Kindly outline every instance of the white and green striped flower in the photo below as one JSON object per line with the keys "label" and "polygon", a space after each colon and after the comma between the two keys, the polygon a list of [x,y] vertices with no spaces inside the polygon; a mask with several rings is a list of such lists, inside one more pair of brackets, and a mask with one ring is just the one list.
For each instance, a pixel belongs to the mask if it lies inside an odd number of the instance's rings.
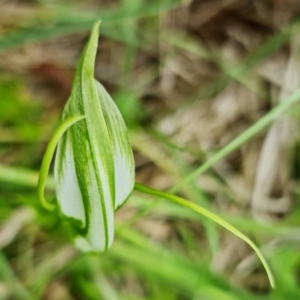
{"label": "white and green striped flower", "polygon": [[46,208],[53,209],[53,205],[45,201],[43,194],[45,179],[49,170],[49,166],[57,141],[58,145],[54,170],[57,198],[61,216],[69,221],[75,231],[75,242],[81,250],[99,252],[106,251],[112,244],[114,233],[114,212],[128,197],[134,186],[134,161],[131,147],[128,140],[126,127],[121,115],[112,99],[100,83],[94,79],[94,64],[98,43],[99,23],[94,26],[88,43],[82,55],[75,78],[71,95],[64,110],[62,118],[63,122],[50,143],[46,153],[41,170],[38,193],[41,200]]}
{"label": "white and green striped flower", "polygon": [[156,190],[134,182],[134,163],[132,151],[128,140],[126,127],[121,115],[113,101],[103,87],[94,78],[94,64],[98,42],[99,28],[99,23],[94,26],[89,42],[84,51],[79,64],[70,98],[63,112],[63,122],[55,133],[48,146],[42,163],[38,186],[38,197],[45,208],[52,210],[56,207],[44,199],[44,189],[52,158],[58,143],[57,155],[55,162],[55,179],[58,204],[61,216],[69,222],[73,229],[75,243],[82,250],[92,252],[102,252],[107,250],[112,244],[114,233],[114,212],[127,198],[134,188],[141,192],[162,197],[207,217],[227,229],[250,245],[257,254],[264,266],[268,275],[271,286],[275,286],[274,278],[267,262],[256,245],[246,236],[229,223],[210,211],[196,204],[172,194]]}

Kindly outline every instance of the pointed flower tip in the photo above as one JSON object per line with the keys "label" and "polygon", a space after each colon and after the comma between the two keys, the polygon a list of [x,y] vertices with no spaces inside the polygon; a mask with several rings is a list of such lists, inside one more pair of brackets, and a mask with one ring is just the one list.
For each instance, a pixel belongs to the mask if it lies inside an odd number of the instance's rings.
{"label": "pointed flower tip", "polygon": [[95,35],[99,36],[100,28],[100,26],[102,22],[103,21],[99,20],[95,22],[92,29],[91,34],[91,36]]}

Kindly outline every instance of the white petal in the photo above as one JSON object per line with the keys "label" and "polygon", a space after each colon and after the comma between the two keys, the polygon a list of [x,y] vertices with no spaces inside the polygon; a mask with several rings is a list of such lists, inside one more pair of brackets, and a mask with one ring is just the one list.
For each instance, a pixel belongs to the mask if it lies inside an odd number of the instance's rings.
{"label": "white petal", "polygon": [[134,184],[134,162],[132,149],[127,136],[127,129],[121,114],[114,102],[104,88],[98,81],[96,84],[100,101],[111,143],[114,161],[115,196],[114,206],[116,210],[127,199],[133,188]]}
{"label": "white petal", "polygon": [[128,162],[128,158],[123,154],[121,150],[117,148],[114,157],[115,180],[115,209],[116,209],[123,204],[130,194],[132,192],[134,184],[134,171],[133,164],[132,164]]}
{"label": "white petal", "polygon": [[85,212],[84,208],[83,201],[77,178],[74,160],[74,155],[72,147],[71,135],[67,132],[64,138],[59,143],[56,157],[55,162],[55,177],[57,197],[61,212],[68,218],[72,218],[80,222],[81,228],[85,227],[86,223]]}

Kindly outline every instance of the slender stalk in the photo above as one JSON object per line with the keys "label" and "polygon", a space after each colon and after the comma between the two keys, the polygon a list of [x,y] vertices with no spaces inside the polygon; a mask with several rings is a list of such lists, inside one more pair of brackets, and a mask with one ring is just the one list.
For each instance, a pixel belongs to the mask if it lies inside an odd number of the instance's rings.
{"label": "slender stalk", "polygon": [[141,192],[152,195],[167,199],[180,205],[188,208],[212,220],[223,227],[230,231],[238,237],[247,243],[255,252],[261,261],[265,269],[270,282],[271,287],[275,289],[275,281],[273,275],[269,266],[267,262],[262,254],[258,248],[250,239],[237,229],[229,223],[220,217],[206,209],[194,203],[182,198],[175,195],[164,192],[157,190],[151,188],[138,183],[135,183],[134,189]]}
{"label": "slender stalk", "polygon": [[68,119],[61,124],[55,132],[49,143],[44,156],[41,167],[39,176],[37,189],[38,197],[42,206],[46,209],[50,211],[54,210],[56,206],[48,202],[47,201],[44,196],[44,192],[47,178],[49,171],[52,159],[57,145],[59,141],[62,136],[72,125],[81,120],[85,118],[85,116],[78,115],[80,116],[74,116]]}

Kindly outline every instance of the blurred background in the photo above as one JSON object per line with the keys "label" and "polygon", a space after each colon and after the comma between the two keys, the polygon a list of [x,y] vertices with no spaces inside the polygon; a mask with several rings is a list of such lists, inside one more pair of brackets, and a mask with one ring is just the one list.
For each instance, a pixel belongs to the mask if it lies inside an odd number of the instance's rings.
{"label": "blurred background", "polygon": [[[69,96],[77,63],[94,21],[101,19],[102,23],[95,69],[95,76],[113,97],[126,122],[135,156],[137,181],[158,189],[167,190],[183,180],[204,162],[215,155],[250,126],[263,119],[267,113],[290,96],[300,85],[300,1],[296,0],[159,0],[64,0],[0,0],[0,299],[31,299],[64,300],[74,299],[135,300],[300,299],[300,267],[299,146],[299,127],[300,107],[296,106],[259,131],[257,135],[215,164],[207,171],[182,186],[178,194],[217,213],[254,240],[269,261],[277,282],[277,289],[271,290],[265,272],[253,251],[242,241],[210,221],[174,204],[134,192],[123,207],[116,213],[116,237],[112,248],[105,254],[92,256],[80,253],[72,245],[66,224],[54,213],[45,212],[37,202],[36,187],[38,172],[47,143],[58,124],[62,110]],[[48,185],[48,197],[55,196],[53,180],[50,174]]]}

